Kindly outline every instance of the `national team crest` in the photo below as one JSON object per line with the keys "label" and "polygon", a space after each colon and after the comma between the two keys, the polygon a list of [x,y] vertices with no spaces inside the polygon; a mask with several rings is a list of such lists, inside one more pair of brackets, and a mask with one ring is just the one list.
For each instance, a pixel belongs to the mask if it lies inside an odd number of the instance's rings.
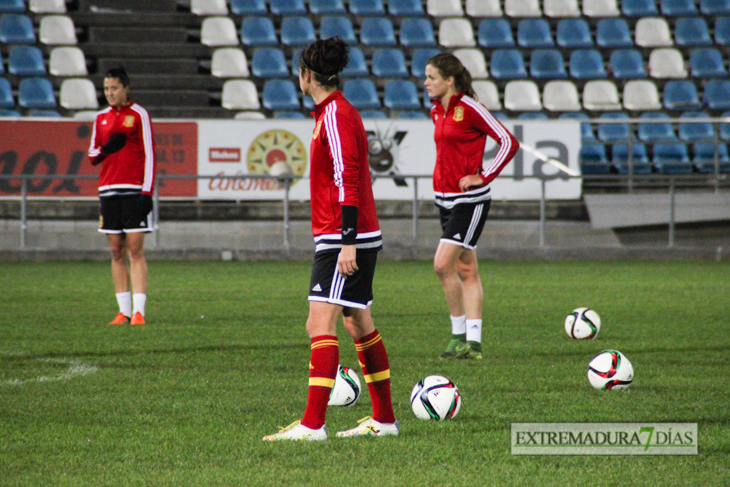
{"label": "national team crest", "polygon": [[317,122],[315,129],[313,133],[313,139],[317,139],[321,128],[322,122],[321,120]]}
{"label": "national team crest", "polygon": [[456,106],[454,110],[453,120],[457,122],[462,121],[464,116],[464,108],[460,106]]}
{"label": "national team crest", "polygon": [[126,115],[123,124],[124,127],[130,128],[134,126],[135,121],[135,117],[131,115]]}

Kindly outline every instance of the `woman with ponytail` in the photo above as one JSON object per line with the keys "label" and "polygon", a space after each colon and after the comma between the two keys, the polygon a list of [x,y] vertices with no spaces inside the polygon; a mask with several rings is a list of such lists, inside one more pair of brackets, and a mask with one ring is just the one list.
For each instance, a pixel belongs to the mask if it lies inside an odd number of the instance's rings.
{"label": "woman with ponytail", "polygon": [[[473,90],[471,74],[453,54],[442,53],[429,58],[425,70],[425,85],[432,103],[431,116],[435,126],[434,136],[437,152],[433,180],[435,199],[440,215],[442,234],[434,259],[434,268],[441,282],[451,317],[452,332],[449,344],[440,357],[444,359],[482,359],[482,346],[481,342],[483,289],[478,271],[476,245],[486,220],[491,201],[490,184],[510,161],[519,147],[519,142],[477,99]],[[484,151],[487,135],[499,144],[499,149],[493,160],[484,162]]]}

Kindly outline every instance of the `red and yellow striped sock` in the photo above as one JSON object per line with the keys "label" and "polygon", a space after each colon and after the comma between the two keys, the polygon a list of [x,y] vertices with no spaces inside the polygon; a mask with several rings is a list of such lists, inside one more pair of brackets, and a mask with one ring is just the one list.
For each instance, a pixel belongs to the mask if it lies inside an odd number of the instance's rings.
{"label": "red and yellow striped sock", "polygon": [[312,429],[319,429],[324,425],[327,406],[331,391],[335,381],[339,360],[339,349],[337,337],[329,335],[321,335],[311,339],[311,355],[309,369],[309,384],[307,405],[301,423]]}
{"label": "red and yellow striped sock", "polygon": [[391,423],[395,422],[391,399],[389,362],[386,351],[379,332],[376,330],[367,336],[354,340],[360,364],[370,393],[373,409],[372,418],[382,423]]}

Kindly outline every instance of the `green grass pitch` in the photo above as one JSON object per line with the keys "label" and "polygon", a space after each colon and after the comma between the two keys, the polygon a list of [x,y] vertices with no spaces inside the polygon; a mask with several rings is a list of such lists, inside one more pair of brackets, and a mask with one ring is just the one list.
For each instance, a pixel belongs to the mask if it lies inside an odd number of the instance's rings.
{"label": "green grass pitch", "polygon": [[[305,406],[309,344],[305,329],[310,262],[151,262],[146,327],[106,326],[116,313],[109,263],[0,263],[0,486],[356,486],[448,486],[729,485],[730,471],[730,262],[480,262],[485,293],[484,320],[485,359],[480,362],[444,362],[436,358],[448,342],[450,327],[441,288],[429,262],[381,262],[377,268],[373,314],[390,356],[395,413],[402,424],[400,437],[339,439],[333,435],[371,412],[367,392],[354,408],[330,408],[326,422],[331,436],[325,443],[264,443],[261,437],[300,418]],[[698,422],[699,456],[511,456],[509,434],[511,422]],[[458,384],[464,400],[457,419],[442,423],[417,420],[410,410],[409,394],[416,381],[429,374],[443,374]],[[587,383],[586,366],[595,353],[608,348],[621,350],[634,365],[636,379],[628,391],[598,392]],[[601,315],[603,327],[596,341],[570,341],[563,328],[564,316],[578,306],[590,306]],[[340,362],[358,368],[354,346],[340,327]]]}

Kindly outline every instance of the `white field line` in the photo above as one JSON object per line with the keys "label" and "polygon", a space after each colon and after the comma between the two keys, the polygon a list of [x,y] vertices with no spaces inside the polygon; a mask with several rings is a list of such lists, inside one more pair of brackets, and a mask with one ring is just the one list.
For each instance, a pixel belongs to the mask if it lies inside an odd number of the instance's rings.
{"label": "white field line", "polygon": [[76,360],[61,358],[56,359],[50,358],[45,359],[35,359],[38,361],[50,363],[69,364],[69,369],[59,375],[51,376],[40,376],[28,379],[11,379],[0,381],[0,386],[16,386],[36,382],[42,383],[47,382],[54,382],[68,380],[77,377],[82,377],[98,371],[100,369],[93,365],[83,363]]}

